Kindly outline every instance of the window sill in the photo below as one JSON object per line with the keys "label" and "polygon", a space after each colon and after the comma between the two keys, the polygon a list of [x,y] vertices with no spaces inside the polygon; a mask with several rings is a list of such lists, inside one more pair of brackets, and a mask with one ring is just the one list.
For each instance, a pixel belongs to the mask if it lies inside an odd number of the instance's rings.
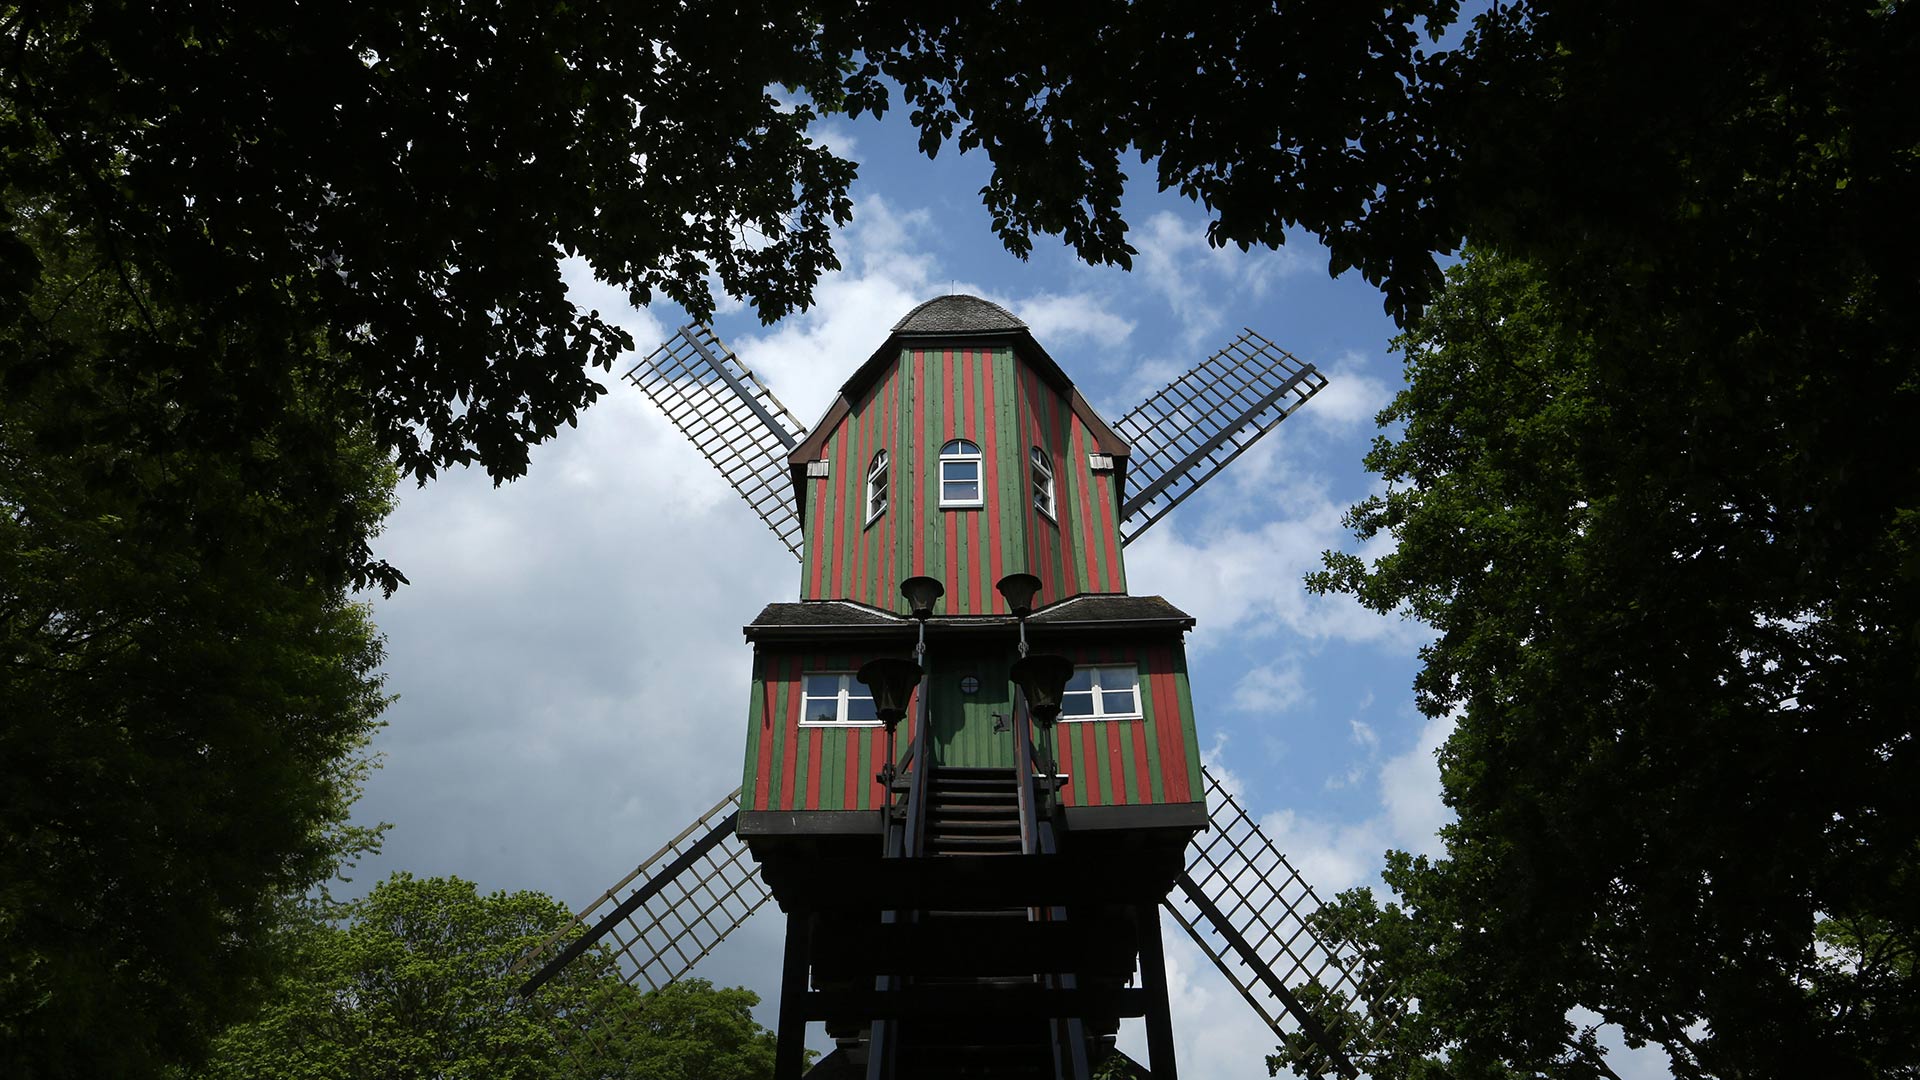
{"label": "window sill", "polygon": [[939,504],[938,509],[943,510],[978,510],[984,508],[984,502],[958,503],[959,502],[950,503],[944,502]]}
{"label": "window sill", "polygon": [[829,729],[878,728],[883,726],[880,721],[816,721],[800,720],[797,725],[802,728]]}
{"label": "window sill", "polygon": [[1057,719],[1056,724],[1097,722],[1104,721],[1125,721],[1144,720],[1144,715],[1140,713],[1132,713],[1130,714],[1112,714],[1093,716],[1086,716],[1070,717],[1062,716]]}

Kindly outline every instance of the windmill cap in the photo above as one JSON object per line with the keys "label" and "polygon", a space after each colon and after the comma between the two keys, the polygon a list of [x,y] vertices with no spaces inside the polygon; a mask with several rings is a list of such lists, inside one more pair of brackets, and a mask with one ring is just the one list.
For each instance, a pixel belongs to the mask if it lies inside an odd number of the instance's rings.
{"label": "windmill cap", "polygon": [[1000,305],[978,297],[964,294],[952,294],[926,301],[910,311],[892,327],[892,333],[904,335],[939,334],[976,334],[1029,330],[1027,324]]}

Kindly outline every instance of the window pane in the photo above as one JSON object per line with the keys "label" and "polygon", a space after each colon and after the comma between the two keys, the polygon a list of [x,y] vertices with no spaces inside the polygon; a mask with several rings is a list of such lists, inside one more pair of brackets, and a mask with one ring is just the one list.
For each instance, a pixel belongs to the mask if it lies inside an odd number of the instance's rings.
{"label": "window pane", "polygon": [[1100,683],[1103,690],[1127,689],[1137,687],[1138,675],[1136,667],[1100,667]]}
{"label": "window pane", "polygon": [[1063,695],[1061,716],[1066,717],[1090,717],[1094,715],[1093,695],[1091,691],[1077,692],[1069,691]]}
{"label": "window pane", "polygon": [[1093,684],[1092,677],[1095,669],[1087,668],[1077,668],[1066,684],[1065,689],[1069,692],[1082,692],[1091,691]]}
{"label": "window pane", "polygon": [[978,480],[979,463],[971,461],[951,461],[943,464],[942,469],[943,478],[951,481],[972,480]]}
{"label": "window pane", "polygon": [[847,721],[873,721],[879,719],[872,697],[855,697],[850,695],[847,702]]}
{"label": "window pane", "polygon": [[1117,691],[1102,690],[1102,710],[1106,715],[1128,715],[1138,712],[1136,693],[1131,689]]}
{"label": "window pane", "polygon": [[834,674],[807,674],[805,678],[805,695],[810,698],[819,697],[834,698],[838,695],[841,676]]}
{"label": "window pane", "polygon": [[979,485],[977,481],[967,480],[965,481],[948,481],[943,484],[942,500],[950,502],[980,502]]}

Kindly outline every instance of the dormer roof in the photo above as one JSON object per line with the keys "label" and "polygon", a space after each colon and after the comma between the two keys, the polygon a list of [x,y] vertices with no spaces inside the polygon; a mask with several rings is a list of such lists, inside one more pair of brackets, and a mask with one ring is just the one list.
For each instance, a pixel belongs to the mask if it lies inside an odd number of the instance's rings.
{"label": "dormer roof", "polygon": [[797,491],[805,463],[818,457],[827,434],[897,357],[899,349],[908,342],[923,341],[982,346],[1005,343],[1012,346],[1024,362],[1066,397],[1087,426],[1100,453],[1117,457],[1123,470],[1130,452],[1127,443],[1091,408],[1062,369],[1032,335],[1026,323],[998,304],[972,295],[952,294],[931,299],[913,308],[895,324],[887,338],[841,387],[840,395],[801,443],[788,456]]}

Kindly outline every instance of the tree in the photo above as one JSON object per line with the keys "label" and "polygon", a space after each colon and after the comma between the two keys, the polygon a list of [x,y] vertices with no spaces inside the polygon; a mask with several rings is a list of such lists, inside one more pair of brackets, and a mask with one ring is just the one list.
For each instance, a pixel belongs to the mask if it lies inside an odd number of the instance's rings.
{"label": "tree", "polygon": [[182,432],[206,419],[188,420],[170,390],[180,371],[131,358],[118,346],[140,330],[130,302],[56,213],[42,211],[13,222],[33,239],[39,286],[22,306],[0,309],[0,349],[13,356],[60,341],[60,363],[15,376],[0,399],[0,1072],[16,1077],[143,1076],[200,1051],[210,1033],[249,1006],[274,957],[270,932],[286,899],[327,880],[375,835],[347,824],[348,807],[369,764],[362,753],[387,699],[381,692],[381,645],[364,606],[349,599],[352,569],[390,505],[395,473],[351,418],[314,393],[288,404],[273,428],[215,447]]}
{"label": "tree", "polygon": [[[1349,894],[1327,922],[1378,966],[1369,1016],[1402,1018],[1365,1026],[1373,1076],[1607,1075],[1590,1036],[1567,1017],[1576,1005],[1667,1053],[1678,1076],[1758,1076],[1816,1068],[1824,1075],[1914,1075],[1920,1071],[1920,983],[1912,972],[1920,921],[1911,899],[1920,865],[1920,753],[1912,734],[1920,685],[1920,481],[1904,436],[1920,423],[1920,389],[1909,352],[1877,339],[1878,308],[1845,308],[1835,293],[1867,288],[1856,275],[1827,286],[1836,349],[1798,355],[1758,333],[1711,351],[1657,323],[1636,334],[1529,262],[1478,251],[1450,273],[1448,289],[1402,339],[1410,385],[1380,417],[1398,433],[1378,440],[1367,462],[1389,485],[1349,515],[1361,538],[1390,533],[1398,547],[1372,564],[1333,554],[1315,587],[1347,590],[1379,612],[1405,611],[1435,627],[1416,686],[1424,711],[1459,716],[1440,758],[1447,800],[1457,813],[1442,861],[1393,857],[1387,877],[1404,907]],[[1727,353],[1747,358],[1745,377],[1727,378]],[[1278,1063],[1305,1062],[1311,1051],[1294,1045]]]}
{"label": "tree", "polygon": [[[286,968],[259,1019],[225,1032],[202,1076],[209,1080],[296,1080],[307,1077],[454,1078],[464,1077],[719,1080],[756,1080],[772,1073],[775,1037],[751,1018],[758,997],[742,989],[716,989],[703,980],[691,980],[643,995],[622,983],[604,952],[591,952],[565,970],[530,1002],[514,995],[525,973],[511,973],[511,965],[571,922],[565,906],[535,893],[479,894],[473,884],[455,879],[417,879],[399,873],[329,918],[293,926],[300,960]],[[576,1032],[580,1016],[590,1009],[591,1030]]]}

